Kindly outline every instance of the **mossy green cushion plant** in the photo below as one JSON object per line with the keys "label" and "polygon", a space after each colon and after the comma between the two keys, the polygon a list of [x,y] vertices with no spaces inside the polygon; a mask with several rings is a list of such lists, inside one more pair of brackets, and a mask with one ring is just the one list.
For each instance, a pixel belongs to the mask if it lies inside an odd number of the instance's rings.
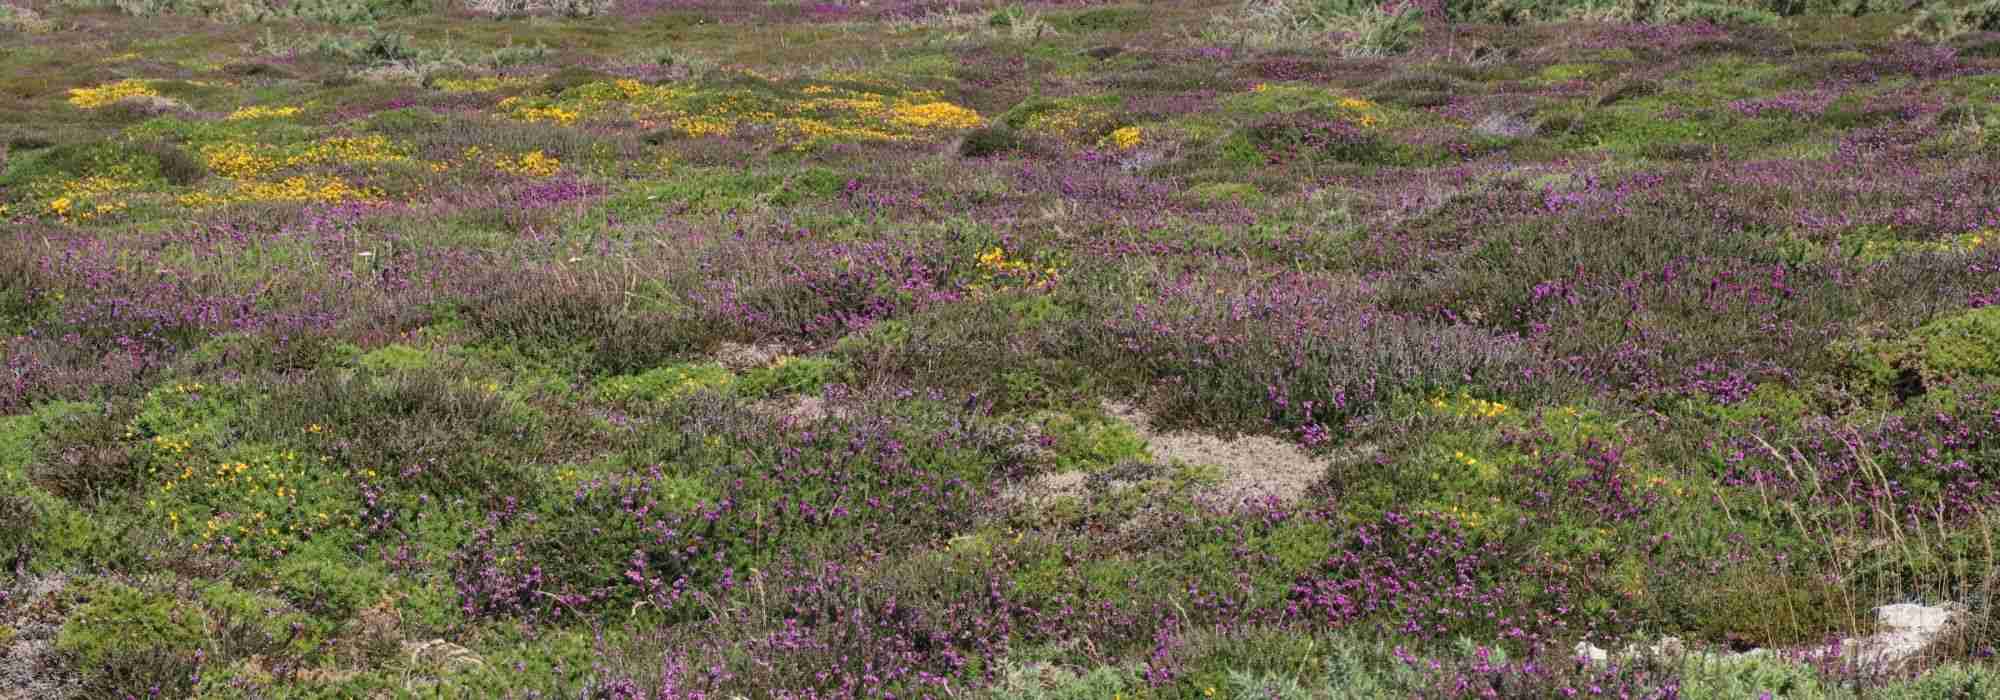
{"label": "mossy green cushion plant", "polygon": [[96,579],[78,583],[65,594],[75,606],[58,633],[55,648],[75,659],[88,675],[87,685],[107,684],[111,687],[146,687],[143,683],[172,688],[186,685],[186,673],[209,642],[209,622],[201,609],[169,593],[152,591],[110,579]]}
{"label": "mossy green cushion plant", "polygon": [[1929,321],[1902,337],[1883,339],[1863,344],[1854,363],[1874,385],[1891,389],[1904,399],[1938,390],[1950,389],[1976,382],[2000,378],[2000,307],[1985,307],[1946,315]]}

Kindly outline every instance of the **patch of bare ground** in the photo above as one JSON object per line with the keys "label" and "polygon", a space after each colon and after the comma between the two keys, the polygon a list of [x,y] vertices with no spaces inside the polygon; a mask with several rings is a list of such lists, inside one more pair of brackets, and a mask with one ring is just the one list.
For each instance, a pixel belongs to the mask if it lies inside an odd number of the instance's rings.
{"label": "patch of bare ground", "polygon": [[1205,497],[1212,502],[1234,507],[1249,502],[1293,502],[1324,477],[1333,461],[1359,459],[1372,455],[1375,449],[1363,445],[1333,458],[1317,457],[1300,446],[1270,436],[1244,435],[1229,437],[1187,431],[1155,432],[1149,415],[1130,405],[1106,402],[1104,412],[1132,425],[1145,442],[1156,464],[1134,463],[1120,465],[1104,472],[1088,474],[1076,471],[1041,474],[1023,486],[1018,495],[1029,502],[1042,503],[1066,496],[1081,498],[1091,493],[1112,492],[1168,471],[1161,465],[1184,465],[1214,469],[1217,480]]}
{"label": "patch of bare ground", "polygon": [[746,370],[767,367],[789,354],[787,347],[776,344],[748,344],[725,342],[716,351],[714,360],[733,372],[741,372]]}
{"label": "patch of bare ground", "polygon": [[75,678],[60,664],[55,647],[55,637],[63,622],[55,611],[56,597],[67,585],[69,579],[59,574],[24,579],[0,601],[0,700],[45,700],[74,697],[78,691]]}
{"label": "patch of bare ground", "polygon": [[749,405],[752,411],[764,417],[776,420],[786,425],[801,425],[813,423],[830,418],[843,418],[849,415],[849,410],[818,395],[790,395],[758,401]]}
{"label": "patch of bare ground", "polygon": [[1106,412],[1133,425],[1147,443],[1149,452],[1162,462],[1214,467],[1220,471],[1215,495],[1225,503],[1236,504],[1251,500],[1275,499],[1288,502],[1295,500],[1325,475],[1329,462],[1308,452],[1300,446],[1268,436],[1246,435],[1227,437],[1184,431],[1163,433],[1152,430],[1150,417],[1134,407],[1115,403],[1106,403]]}

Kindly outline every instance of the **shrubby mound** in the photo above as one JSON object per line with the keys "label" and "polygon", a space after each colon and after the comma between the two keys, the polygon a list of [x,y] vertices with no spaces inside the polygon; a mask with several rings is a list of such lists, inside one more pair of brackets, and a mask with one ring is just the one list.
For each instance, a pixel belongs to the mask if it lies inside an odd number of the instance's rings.
{"label": "shrubby mound", "polygon": [[290,2],[274,2],[266,0],[115,0],[112,5],[126,14],[140,17],[171,14],[195,16],[227,22],[258,23],[301,20],[334,24],[360,24],[427,12],[436,9],[427,3],[414,0],[298,0]]}
{"label": "shrubby mound", "polygon": [[280,3],[134,0],[120,12],[54,1],[1,6],[0,199],[0,697],[968,697],[972,698],[1989,697],[1995,684],[1994,532],[2000,497],[2000,86],[1980,4],[1935,6],[1910,19],[1863,3],[1649,0],[969,2]]}

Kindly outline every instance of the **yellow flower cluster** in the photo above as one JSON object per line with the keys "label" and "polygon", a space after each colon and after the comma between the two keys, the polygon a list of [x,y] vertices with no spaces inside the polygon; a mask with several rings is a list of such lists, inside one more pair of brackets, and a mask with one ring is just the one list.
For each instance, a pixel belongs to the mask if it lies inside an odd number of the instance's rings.
{"label": "yellow flower cluster", "polygon": [[936,130],[955,130],[976,128],[984,122],[976,111],[946,101],[932,101],[919,104],[900,104],[892,109],[892,120],[896,125],[913,129]]}
{"label": "yellow flower cluster", "polygon": [[627,99],[639,99],[660,89],[651,88],[638,81],[630,79],[620,79],[612,82],[611,86]]}
{"label": "yellow flower cluster", "polygon": [[1947,254],[1975,252],[2000,237],[2000,229],[1985,228],[1968,233],[1950,239],[1929,241],[1893,239],[1869,239],[1862,241],[1858,256],[1865,260],[1885,260],[1899,256],[1927,253]]}
{"label": "yellow flower cluster", "polygon": [[256,144],[240,142],[224,142],[202,146],[200,150],[201,157],[210,170],[220,176],[232,178],[248,178],[263,175],[282,167],[283,161],[275,156],[263,153],[263,148]]}
{"label": "yellow flower cluster", "polygon": [[503,154],[489,157],[483,148],[475,145],[465,148],[457,160],[429,163],[432,172],[445,172],[457,167],[485,165],[505,174],[529,177],[549,177],[559,172],[562,165],[560,160],[538,149],[515,157]]}
{"label": "yellow flower cluster", "polygon": [[1338,106],[1351,113],[1351,117],[1355,123],[1363,127],[1375,127],[1380,121],[1375,113],[1379,108],[1377,104],[1365,99],[1343,97],[1338,102]]}
{"label": "yellow flower cluster", "polygon": [[259,105],[246,107],[236,110],[225,117],[226,121],[238,121],[281,118],[298,115],[302,112],[301,108],[293,106],[273,107]]}
{"label": "yellow flower cluster", "polygon": [[100,202],[86,208],[80,208],[77,201],[67,195],[50,200],[47,207],[48,214],[62,220],[88,221],[124,210],[127,206],[125,202],[120,201]]}
{"label": "yellow flower cluster", "polygon": [[1430,402],[1431,406],[1438,411],[1449,413],[1462,417],[1496,418],[1511,410],[1505,403],[1488,401],[1470,396],[1462,392],[1454,398],[1435,397]]}
{"label": "yellow flower cluster", "polygon": [[1657,490],[1673,492],[1676,497],[1685,497],[1686,493],[1686,489],[1682,486],[1674,482],[1661,477],[1656,476],[1648,479],[1647,485]]}
{"label": "yellow flower cluster", "polygon": [[287,178],[276,182],[248,182],[240,183],[237,191],[243,199],[250,201],[301,201],[328,204],[359,200],[369,200],[377,198],[376,194],[367,190],[356,188],[337,178],[307,175]]}
{"label": "yellow flower cluster", "polygon": [[199,151],[212,172],[233,179],[246,179],[259,177],[290,168],[327,164],[352,165],[372,165],[410,160],[407,151],[379,134],[357,137],[339,137],[323,140],[302,150],[289,151],[280,147],[244,142],[224,142],[203,146]]}
{"label": "yellow flower cluster", "polygon": [[586,117],[602,114],[614,106],[627,105],[658,105],[686,91],[670,87],[651,87],[633,80],[622,79],[610,82],[591,83],[569,90],[554,98],[514,96],[501,101],[497,106],[499,110],[518,120],[533,122],[552,122],[563,126],[571,125]]}
{"label": "yellow flower cluster", "polygon": [[287,165],[325,164],[329,163],[347,165],[376,164],[405,161],[409,159],[408,149],[398,145],[381,135],[370,135],[358,137],[337,137],[324,140],[288,160]]}
{"label": "yellow flower cluster", "polygon": [[528,177],[549,177],[559,172],[561,165],[559,160],[538,149],[512,158],[501,156],[492,161],[496,169],[509,174]]}
{"label": "yellow flower cluster", "polygon": [[777,125],[777,131],[783,136],[801,144],[826,141],[894,141],[905,137],[896,133],[880,129],[861,126],[851,126],[831,124],[820,120],[805,118],[788,119]]}
{"label": "yellow flower cluster", "polygon": [[45,213],[49,216],[67,221],[87,221],[123,210],[128,205],[123,200],[111,198],[112,195],[139,189],[142,185],[136,180],[123,177],[103,175],[94,175],[61,182],[55,195],[50,197],[45,207]]}
{"label": "yellow flower cluster", "polygon": [[184,455],[192,446],[189,441],[165,436],[155,436],[152,441],[154,448],[158,453],[176,457]]}
{"label": "yellow flower cluster", "polygon": [[[1495,481],[1501,477],[1500,466],[1492,460],[1482,460],[1478,456],[1461,451],[1453,451],[1452,461],[1470,469],[1475,476],[1484,481]],[[1442,472],[1434,471],[1431,476],[1433,481],[1442,479]]]}
{"label": "yellow flower cluster", "polygon": [[1109,114],[1101,110],[1091,109],[1059,109],[1041,112],[1030,116],[1023,125],[1025,131],[1053,136],[1068,136],[1084,130],[1085,124],[1098,123],[1110,118]]}
{"label": "yellow flower cluster", "polygon": [[1305,84],[1269,84],[1259,83],[1250,90],[1254,99],[1237,102],[1239,106],[1262,112],[1332,107],[1340,111],[1345,118],[1362,127],[1374,127],[1382,122],[1382,111],[1378,104],[1366,99],[1339,95],[1323,87]]}
{"label": "yellow flower cluster", "polygon": [[981,268],[995,274],[1007,274],[1024,272],[1029,268],[1025,262],[1010,260],[1003,249],[996,246],[986,251],[979,256],[978,263]]}
{"label": "yellow flower cluster", "polygon": [[161,481],[153,497],[148,500],[148,508],[164,516],[171,531],[180,533],[184,521],[200,522],[189,548],[199,551],[217,550],[234,554],[259,545],[277,551],[333,521],[332,515],[316,508],[302,495],[302,487],[325,477],[323,466],[289,451],[245,461],[224,462],[201,468],[185,463],[176,464],[179,470],[154,468],[148,471]]}
{"label": "yellow flower cluster", "polygon": [[1143,140],[1143,132],[1139,126],[1127,126],[1111,132],[1107,138],[1108,143],[1119,150],[1130,150],[1139,146]]}
{"label": "yellow flower cluster", "polygon": [[1969,252],[2000,236],[2000,229],[1993,229],[1989,228],[1980,230],[1964,235],[1960,241],[1960,248]]}
{"label": "yellow flower cluster", "polygon": [[86,88],[76,88],[69,90],[68,104],[85,109],[95,109],[131,97],[158,96],[147,81],[134,79],[125,79],[97,86]]}
{"label": "yellow flower cluster", "polygon": [[365,188],[358,188],[338,178],[321,175],[300,175],[276,181],[244,180],[237,182],[232,190],[220,193],[204,192],[192,192],[176,198],[180,204],[192,208],[205,208],[230,204],[254,202],[301,202],[329,204],[357,201],[373,201],[381,198],[381,193]]}
{"label": "yellow flower cluster", "polygon": [[734,131],[734,126],[728,122],[718,119],[702,117],[677,118],[669,122],[672,128],[691,137],[726,136]]}
{"label": "yellow flower cluster", "polygon": [[432,85],[443,92],[456,93],[488,92],[527,84],[529,80],[525,78],[492,76],[456,79],[450,78],[442,78],[434,81]]}
{"label": "yellow flower cluster", "polygon": [[[582,114],[578,111],[567,109],[558,106],[538,107],[530,105],[513,105],[511,115],[515,118],[523,121],[534,122],[553,122],[560,125],[566,126],[574,124]],[[506,108],[510,107],[509,103],[519,98],[509,98],[501,103],[501,107]]]}
{"label": "yellow flower cluster", "polygon": [[1450,521],[1454,521],[1474,530],[1482,529],[1486,522],[1486,515],[1476,510],[1468,509],[1453,504],[1449,509],[1424,509],[1416,511],[1419,516]]}
{"label": "yellow flower cluster", "polygon": [[584,84],[554,97],[515,96],[502,101],[497,109],[516,120],[571,125],[584,120],[628,119],[645,129],[666,127],[692,137],[727,136],[748,125],[767,126],[785,138],[803,142],[831,140],[906,140],[937,131],[971,128],[984,123],[977,111],[943,100],[937,92],[913,92],[895,97],[825,85],[807,85],[797,98],[779,97],[747,89],[701,90],[683,85],[651,86],[631,79]]}
{"label": "yellow flower cluster", "polygon": [[1026,261],[1009,258],[1004,249],[996,246],[982,253],[977,259],[978,268],[984,272],[989,282],[1005,279],[1017,281],[1036,288],[1046,288],[1059,280],[1059,274],[1055,267],[1045,267],[1038,272]]}

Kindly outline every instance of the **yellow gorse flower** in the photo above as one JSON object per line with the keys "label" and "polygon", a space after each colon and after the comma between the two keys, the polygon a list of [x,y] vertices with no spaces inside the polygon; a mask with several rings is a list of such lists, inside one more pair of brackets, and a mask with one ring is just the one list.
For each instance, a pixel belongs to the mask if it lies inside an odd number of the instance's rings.
{"label": "yellow gorse flower", "polygon": [[279,170],[316,165],[376,165],[410,160],[407,148],[380,135],[328,138],[298,151],[257,143],[230,141],[205,145],[200,150],[203,160],[214,173],[232,179],[246,179],[262,177]]}
{"label": "yellow gorse flower", "polygon": [[250,180],[238,182],[233,190],[220,193],[194,192],[176,198],[181,205],[193,208],[201,208],[247,202],[301,202],[331,204],[354,201],[375,201],[381,198],[381,193],[370,189],[359,188],[337,178],[317,175],[304,175],[271,182]]}
{"label": "yellow gorse flower", "polygon": [[234,111],[225,118],[228,121],[238,121],[277,118],[294,116],[302,112],[301,108],[293,106],[274,107],[262,106],[249,106]]}
{"label": "yellow gorse flower", "polygon": [[512,158],[502,156],[495,159],[492,163],[496,169],[509,174],[532,177],[549,177],[559,172],[561,165],[559,160],[538,149]]}
{"label": "yellow gorse flower", "polygon": [[95,109],[129,97],[158,96],[146,80],[125,79],[97,86],[86,88],[74,88],[69,91],[68,104],[85,109]]}
{"label": "yellow gorse flower", "polygon": [[501,101],[497,107],[516,119],[531,122],[551,122],[567,126],[575,123],[582,115],[579,111],[556,106],[542,106],[524,103],[522,97],[516,96]]}
{"label": "yellow gorse flower", "polygon": [[1143,132],[1139,126],[1128,126],[1113,131],[1108,137],[1109,142],[1119,150],[1129,150],[1135,148],[1141,144],[1143,139]]}
{"label": "yellow gorse flower", "polygon": [[1503,403],[1475,398],[1461,392],[1457,397],[1449,399],[1442,397],[1431,398],[1430,404],[1435,410],[1464,417],[1495,418],[1509,411],[1510,407]]}
{"label": "yellow gorse flower", "polygon": [[1988,241],[2000,235],[2000,229],[1985,228],[1967,234],[1961,238],[1960,247],[1967,252],[1978,249]]}
{"label": "yellow gorse flower", "polygon": [[530,81],[524,78],[487,76],[485,77],[457,79],[449,78],[436,79],[432,86],[446,93],[488,92],[525,84]]}
{"label": "yellow gorse flower", "polygon": [[553,96],[515,96],[499,102],[497,110],[513,119],[568,125],[587,120],[628,119],[645,129],[667,128],[690,137],[727,136],[747,126],[765,126],[799,145],[823,140],[884,141],[906,140],[932,132],[973,128],[985,122],[975,110],[946,101],[936,92],[920,91],[893,96],[826,85],[808,85],[798,95],[778,96],[743,88],[701,89],[687,85],[649,85],[630,79],[584,84]]}
{"label": "yellow gorse flower", "polygon": [[[1028,262],[1009,258],[1003,248],[996,246],[981,253],[976,259],[978,267],[986,274],[988,282],[998,282],[1004,280],[1010,280],[1016,283],[1024,283],[1035,288],[1046,288],[1059,280],[1059,274],[1054,266],[1046,266],[1040,271],[1035,270]],[[984,289],[984,284],[973,285],[976,292]]]}
{"label": "yellow gorse flower", "polygon": [[123,168],[114,168],[115,175],[95,175],[66,180],[58,183],[58,189],[42,209],[47,215],[66,220],[85,221],[122,210],[126,207],[126,202],[112,197],[116,194],[141,188],[143,184],[139,180],[128,177]]}
{"label": "yellow gorse flower", "polygon": [[978,127],[983,121],[976,111],[948,102],[937,101],[911,105],[898,105],[893,112],[893,120],[897,125],[920,129],[966,129]]}

